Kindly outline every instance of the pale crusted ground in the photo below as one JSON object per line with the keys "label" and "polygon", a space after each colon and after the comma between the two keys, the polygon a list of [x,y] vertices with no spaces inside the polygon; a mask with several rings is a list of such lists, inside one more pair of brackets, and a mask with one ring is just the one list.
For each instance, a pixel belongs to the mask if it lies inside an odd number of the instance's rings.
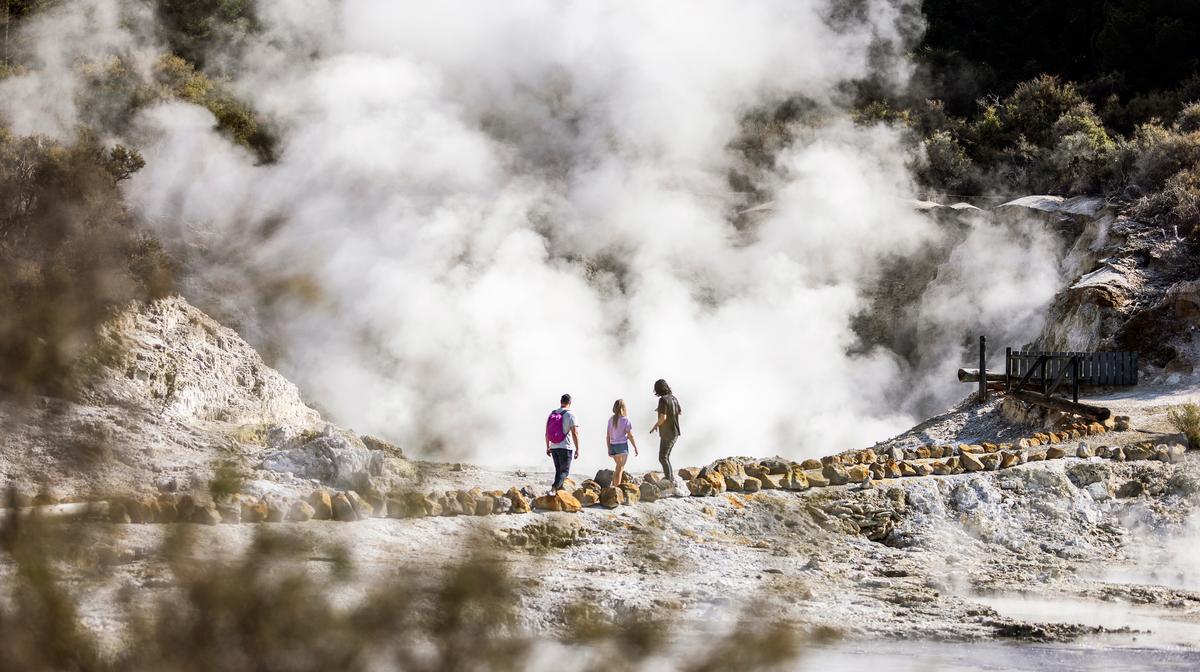
{"label": "pale crusted ground", "polygon": [[[839,660],[871,659],[874,642],[894,639],[950,641],[1075,641],[1066,646],[1105,650],[1134,646],[1172,652],[1163,663],[1200,662],[1200,577],[1191,550],[1199,539],[1200,454],[1190,452],[1181,464],[1068,459],[1027,464],[1004,471],[885,481],[866,491],[855,486],[700,498],[682,497],[613,510],[587,509],[577,514],[543,513],[498,516],[280,524],[321,546],[340,544],[351,550],[365,581],[422,566],[436,568],[457,561],[478,535],[498,541],[502,559],[521,587],[523,621],[533,632],[557,633],[569,605],[587,603],[620,620],[641,609],[704,629],[754,611],[802,627],[829,625],[853,643],[835,649]],[[1163,415],[1168,404],[1198,398],[1196,386],[1112,392],[1093,399],[1133,417],[1136,431],[1103,435],[1106,444],[1170,439]],[[170,588],[169,574],[152,552],[169,526],[131,525],[118,528],[127,549],[120,577],[149,595]],[[1012,429],[967,403],[895,440],[978,441]],[[546,484],[551,474],[423,464],[424,485],[430,489]],[[257,531],[254,525],[197,528],[200,554],[219,556],[242,547]],[[838,518],[876,510],[893,511],[900,521],[886,543],[874,542],[839,525]],[[1148,486],[1146,494],[1126,499],[1100,499],[1085,486],[1099,479],[1114,489],[1133,478]],[[1132,624],[1124,633],[1106,634],[1097,628],[1119,629],[1122,617]],[[96,600],[95,623],[105,623],[104,600]],[[327,566],[318,552],[310,562],[316,572]],[[537,539],[550,539],[562,548],[539,547]]]}

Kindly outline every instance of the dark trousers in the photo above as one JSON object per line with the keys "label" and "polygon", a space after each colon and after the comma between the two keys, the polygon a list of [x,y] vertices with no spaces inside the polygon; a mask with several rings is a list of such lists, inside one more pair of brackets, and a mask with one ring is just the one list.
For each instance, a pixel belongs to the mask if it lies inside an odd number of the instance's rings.
{"label": "dark trousers", "polygon": [[660,434],[659,462],[663,470],[663,477],[674,482],[675,475],[670,462],[670,455],[678,437],[677,435],[673,435]]}
{"label": "dark trousers", "polygon": [[556,492],[561,489],[569,473],[573,457],[573,451],[568,449],[552,449],[550,452],[554,463],[555,471],[555,478],[551,489]]}

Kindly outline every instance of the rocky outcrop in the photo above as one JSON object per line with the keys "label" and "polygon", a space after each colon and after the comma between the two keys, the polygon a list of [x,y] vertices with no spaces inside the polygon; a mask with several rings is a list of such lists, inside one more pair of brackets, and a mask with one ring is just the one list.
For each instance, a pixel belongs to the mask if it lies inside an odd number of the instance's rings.
{"label": "rocky outcrop", "polygon": [[90,400],[104,404],[122,404],[149,408],[169,418],[187,422],[217,422],[238,425],[284,424],[309,427],[320,420],[318,413],[304,404],[295,385],[264,363],[260,355],[235,332],[223,326],[179,296],[175,296],[123,310],[103,327],[97,350],[103,352],[101,374],[86,394]]}
{"label": "rocky outcrop", "polygon": [[381,450],[369,450],[357,435],[327,424],[321,432],[299,431],[290,426],[279,426],[272,429],[267,436],[268,451],[261,463],[262,469],[283,473],[289,473],[302,478],[313,479],[334,487],[349,488],[365,487],[371,476],[383,476],[385,456]]}
{"label": "rocky outcrop", "polygon": [[[34,482],[49,481],[60,495],[84,496],[97,491],[153,490],[158,484],[169,484],[171,490],[206,493],[219,464],[227,464],[241,482],[262,481],[249,487],[256,496],[282,487],[294,493],[312,488],[309,477],[335,487],[359,487],[358,475],[374,473],[376,466],[359,438],[335,428],[334,435],[311,446],[268,444],[268,428],[277,427],[291,438],[314,438],[326,431],[318,413],[304,403],[296,387],[273,369],[239,336],[178,296],[144,304],[132,304],[106,321],[84,362],[86,370],[79,394],[70,400],[48,399],[32,408],[0,399],[0,423],[19,422],[24,431],[0,433],[0,488],[30,488]],[[403,461],[399,450],[392,445],[387,453],[392,462]],[[253,473],[263,466],[264,451],[275,449],[263,473]]]}
{"label": "rocky outcrop", "polygon": [[1144,283],[1136,269],[1124,264],[1105,263],[1100,267],[1082,276],[1054,301],[1050,309],[1045,329],[1039,341],[1043,349],[1055,351],[1093,351],[1101,348],[1105,341],[1116,333],[1124,322]]}
{"label": "rocky outcrop", "polygon": [[1038,197],[1034,203],[1013,202],[1024,212],[1035,212],[1060,224],[1067,222],[1069,249],[1062,263],[1064,277],[1071,279],[1068,287],[1056,297],[1046,314],[1045,327],[1035,343],[1036,349],[1073,351],[1124,350],[1139,352],[1141,364],[1164,369],[1166,373],[1194,373],[1199,355],[1192,335],[1200,314],[1200,269],[1185,240],[1106,207],[1096,207],[1094,200]]}
{"label": "rocky outcrop", "polygon": [[1171,310],[1176,318],[1182,322],[1193,327],[1200,328],[1200,280],[1194,280],[1176,283],[1169,288],[1164,298],[1164,302]]}

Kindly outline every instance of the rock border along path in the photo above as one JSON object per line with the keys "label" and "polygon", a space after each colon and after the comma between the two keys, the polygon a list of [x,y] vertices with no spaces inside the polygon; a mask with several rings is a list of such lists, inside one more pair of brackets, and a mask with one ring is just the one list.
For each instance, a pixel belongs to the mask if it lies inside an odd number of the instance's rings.
{"label": "rock border along path", "polygon": [[[702,468],[684,467],[677,472],[688,492],[681,491],[675,480],[651,471],[640,478],[627,474],[627,481],[617,488],[611,485],[612,471],[605,470],[577,485],[568,478],[568,488],[538,497],[531,487],[484,491],[480,487],[441,493],[399,489],[386,494],[318,489],[302,500],[270,495],[260,498],[244,495],[210,498],[188,494],[163,493],[157,496],[122,497],[92,502],[55,502],[43,495],[1,512],[54,517],[84,515],[121,524],[170,523],[221,524],[295,522],[326,520],[345,522],[384,517],[400,519],[434,516],[521,514],[536,510],[570,512],[596,506],[610,509],[670,497],[712,497],[728,492],[751,493],[766,490],[801,492],[816,488],[856,485],[867,487],[890,479],[948,475],[1006,469],[1030,462],[1070,457],[1175,462],[1183,457],[1185,446],[1143,442],[1117,447],[1079,445],[1069,454],[1062,444],[1085,437],[1129,430],[1129,419],[1123,415],[1102,423],[1073,421],[1054,432],[1036,432],[1014,443],[926,445],[913,449],[864,449],[798,462],[781,459],[724,458]],[[880,526],[861,530],[871,538],[882,537],[892,527],[883,520]]]}

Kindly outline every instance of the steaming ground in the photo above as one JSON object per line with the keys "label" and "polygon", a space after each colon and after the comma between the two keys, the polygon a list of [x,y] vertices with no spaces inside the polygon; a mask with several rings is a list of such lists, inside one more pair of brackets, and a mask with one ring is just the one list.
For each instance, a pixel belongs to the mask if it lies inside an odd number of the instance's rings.
{"label": "steaming ground", "polygon": [[[125,190],[133,213],[182,261],[187,298],[248,338],[332,420],[391,440],[415,454],[499,465],[519,463],[540,444],[539,422],[562,392],[571,392],[593,449],[614,398],[628,399],[636,428],[650,425],[650,381],[668,378],[691,413],[683,430],[693,454],[710,460],[745,445],[800,458],[869,443],[907,427],[958,395],[942,367],[959,359],[965,336],[985,332],[1018,344],[1038,334],[1044,309],[1058,288],[1061,244],[1037,227],[980,221],[947,227],[912,209],[911,149],[897,129],[852,124],[844,107],[845,83],[871,76],[876,84],[902,86],[909,73],[904,55],[922,29],[915,1],[869,0],[841,13],[822,0],[758,2],[518,2],[491,9],[456,1],[432,7],[381,0],[260,2],[261,33],[248,36],[239,52],[210,55],[230,73],[230,86],[264,116],[279,139],[277,161],[265,163],[217,133],[209,111],[180,101],[149,107],[112,136],[140,149],[148,162]],[[76,62],[128,59],[129,78],[143,77],[161,51],[150,11],[118,0],[87,0],[58,6],[26,22],[19,37],[29,47],[28,70],[3,81],[0,114],[16,131],[68,136],[103,100],[84,99]],[[870,309],[869,296],[891,261],[927,258],[931,248],[943,256],[931,285],[917,296],[924,352],[916,358],[854,332],[854,317]],[[785,133],[745,123],[746,115],[786,101],[811,103],[813,112]],[[753,198],[775,203],[752,223],[736,217]],[[756,160],[737,148],[760,141],[776,149]],[[604,455],[589,449],[583,466],[598,468]],[[972,269],[987,261],[987,281]]]}
{"label": "steaming ground", "polygon": [[[1180,464],[1069,459],[1031,463],[1003,471],[882,481],[873,489],[838,487],[666,500],[610,510],[494,516],[272,524],[310,541],[313,550],[297,559],[310,571],[324,576],[333,564],[332,546],[345,546],[359,570],[340,598],[349,602],[383,577],[444,568],[460,560],[479,536],[492,541],[518,585],[520,622],[531,636],[551,641],[564,630],[564,614],[580,605],[623,623],[635,608],[672,621],[682,633],[675,645],[763,617],[803,632],[836,631],[839,642],[814,651],[806,664],[855,669],[901,650],[916,665],[977,669],[1039,668],[1052,663],[1067,669],[1101,669],[1115,661],[1131,668],[1184,669],[1196,665],[1200,600],[1195,561],[1200,454],[1192,452]],[[235,334],[177,297],[130,310],[115,319],[102,337],[126,345],[78,402],[48,402],[6,419],[2,470],[4,483],[26,488],[51,475],[45,485],[57,496],[207,489],[218,460],[245,468],[244,492],[306,492],[320,483],[265,468],[276,424],[321,434],[317,413],[303,404],[295,386],[271,369]],[[192,552],[203,560],[234,557],[265,525],[95,525],[115,539],[102,555],[114,563],[111,576],[69,576],[71,589],[86,597],[86,623],[120,648],[123,628],[116,614],[122,599],[151,600],[175,589],[173,574],[157,552],[166,536],[186,528],[199,539]],[[1134,430],[1087,438],[1107,443],[1176,442],[1164,418],[1168,406],[1200,398],[1200,385],[1194,379],[1169,385],[1160,382],[1088,399],[1131,417]],[[551,478],[540,452],[526,470],[388,458],[394,476],[422,491],[468,488],[546,487]],[[996,400],[984,407],[967,400],[876,447],[1008,441],[1029,431],[999,417]],[[869,540],[847,522],[882,515],[897,521],[885,544]],[[602,654],[550,643],[539,667],[578,667],[578,657]],[[69,460],[90,456],[88,439],[114,446],[101,468],[82,469]],[[703,464],[689,443],[681,443],[676,460],[679,466]],[[656,466],[652,451],[631,462],[635,475]],[[1144,493],[1117,498],[1116,490],[1136,479]],[[766,457],[771,453],[744,446],[730,452]],[[577,481],[593,473],[580,467]]]}
{"label": "steaming ground", "polygon": [[[500,559],[518,580],[522,625],[535,634],[561,634],[564,613],[584,604],[620,621],[643,609],[667,618],[690,636],[720,633],[751,614],[807,631],[823,626],[838,633],[838,643],[812,647],[806,665],[845,670],[889,660],[888,669],[1045,669],[1193,669],[1200,661],[1200,594],[1194,557],[1200,454],[1190,452],[1180,464],[1068,459],[1031,463],[1003,471],[893,480],[867,490],[845,485],[796,493],[777,491],[706,498],[675,498],[612,510],[586,509],[577,514],[539,513],[511,516],[368,520],[352,524],[314,521],[276,526],[305,536],[318,549],[338,543],[350,550],[363,586],[393,573],[448,566],[479,534],[500,544]],[[1200,386],[1152,387],[1090,399],[1131,415],[1136,431],[1105,435],[1109,445],[1174,439],[1165,426],[1165,404],[1200,398]],[[117,585],[128,584],[146,599],[171,588],[169,570],[154,553],[169,526],[119,525]],[[908,445],[918,435],[967,442],[1001,438],[1015,429],[995,417],[995,403],[984,408],[968,403],[894,439],[895,445]],[[417,469],[424,488],[443,489],[549,482],[551,474],[422,462]],[[887,544],[819,524],[821,513],[895,507],[902,492],[901,521]],[[196,527],[199,557],[231,556],[253,537],[257,525]],[[1114,488],[1134,478],[1148,485],[1146,494],[1130,498],[1100,498],[1085,486],[1095,476]],[[119,641],[105,590],[91,601],[90,621]],[[549,644],[543,667],[578,663],[588,650]],[[325,572],[329,561],[317,550],[307,562],[314,572]],[[650,460],[634,460],[635,474]]]}

